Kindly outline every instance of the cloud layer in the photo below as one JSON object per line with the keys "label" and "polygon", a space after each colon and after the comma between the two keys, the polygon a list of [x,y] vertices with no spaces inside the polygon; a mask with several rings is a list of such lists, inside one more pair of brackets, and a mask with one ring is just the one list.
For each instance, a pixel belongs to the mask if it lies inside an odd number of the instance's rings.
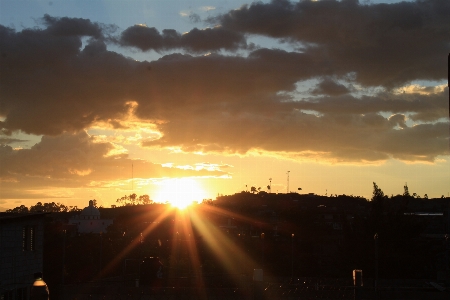
{"label": "cloud layer", "polygon": [[[209,19],[213,27],[181,34],[174,30],[135,25],[120,32],[114,25],[99,24],[87,19],[43,16],[41,27],[19,31],[0,25],[0,126],[4,134],[17,131],[44,136],[40,144],[31,149],[15,152],[8,146],[1,147],[2,178],[14,178],[15,174],[22,176],[49,176],[96,180],[116,180],[110,167],[119,168],[131,162],[125,158],[115,160],[102,156],[109,150],[110,144],[92,144],[83,131],[95,125],[106,124],[118,129],[124,127],[130,115],[146,123],[154,123],[162,138],[143,141],[142,147],[174,147],[182,150],[227,153],[246,153],[252,150],[274,152],[292,157],[313,157],[338,162],[373,162],[393,158],[410,161],[434,161],[439,155],[448,155],[448,110],[448,89],[406,89],[413,80],[442,80],[447,77],[446,62],[450,47],[450,3],[445,0],[425,0],[392,4],[360,4],[356,1],[315,1],[255,3]],[[120,53],[109,50],[110,46],[121,47],[123,51],[157,51],[163,54],[157,61],[138,61]],[[247,39],[256,36],[274,38],[274,47],[269,49],[254,45],[250,47]],[[298,91],[298,84],[309,80],[319,81],[306,92]],[[40,153],[38,148],[47,147],[60,150],[60,155]],[[53,142],[72,144],[74,138],[78,143],[74,148],[49,146]],[[58,167],[50,172],[50,159],[59,158]],[[32,157],[40,154],[43,165],[35,166]],[[280,42],[291,45],[297,50],[288,51]],[[397,93],[404,86],[408,93]]]}
{"label": "cloud layer", "polygon": [[[132,164],[134,172],[133,176],[137,179],[183,177],[217,177],[227,175],[219,166],[212,168],[208,163],[189,168],[185,166],[165,166],[148,162],[143,160],[129,158],[127,154],[114,154],[115,145],[111,143],[96,141],[95,137],[89,136],[86,132],[82,131],[72,134],[66,133],[55,137],[44,136],[41,141],[29,149],[15,150],[6,145],[0,145],[0,180],[3,190],[8,191],[10,186],[25,186],[29,189],[47,187],[58,187],[62,185],[69,188],[76,188],[89,186],[98,187],[117,185],[122,181],[130,180]],[[5,196],[5,191],[1,196]]]}
{"label": "cloud layer", "polygon": [[275,0],[267,4],[258,2],[211,19],[210,22],[218,22],[226,29],[251,34],[256,34],[301,43],[305,52],[309,53],[318,60],[329,62],[335,74],[355,73],[357,79],[361,84],[374,86],[381,85],[390,87],[418,79],[438,80],[447,78],[445,61],[449,51],[450,24],[447,19],[450,12],[450,2],[445,0],[419,0],[412,2],[402,2],[390,4],[374,4],[364,5],[355,0],[344,0],[300,1],[295,3],[285,0]]}
{"label": "cloud layer", "polygon": [[175,49],[183,49],[194,52],[210,51],[214,51],[222,49],[229,50],[235,50],[246,47],[245,39],[243,34],[235,31],[229,31],[221,27],[207,28],[202,30],[195,28],[184,34],[180,34],[174,30],[164,29],[161,35],[156,28],[142,25],[135,25],[123,31],[118,42],[123,46],[132,46],[138,48],[143,51],[153,50],[157,51]]}

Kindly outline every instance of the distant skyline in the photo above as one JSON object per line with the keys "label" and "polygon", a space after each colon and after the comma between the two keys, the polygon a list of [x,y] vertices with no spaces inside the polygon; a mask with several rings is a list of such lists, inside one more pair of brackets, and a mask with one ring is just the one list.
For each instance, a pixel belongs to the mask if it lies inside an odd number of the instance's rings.
{"label": "distant skyline", "polygon": [[394,1],[332,0],[310,1],[269,1],[257,2],[214,0],[166,1],[18,1],[0,0],[0,207],[13,208],[22,204],[29,206],[39,202],[60,202],[66,205],[84,207],[91,198],[107,208],[126,193],[147,194],[154,200],[164,202],[182,198],[188,202],[242,191],[254,186],[266,191],[271,177],[272,192],[286,193],[289,170],[289,191],[323,195],[345,194],[371,198],[373,181],[388,195],[402,194],[406,182],[411,193],[436,198],[450,193],[449,110],[449,92],[447,84],[447,58],[450,51],[450,0]]}

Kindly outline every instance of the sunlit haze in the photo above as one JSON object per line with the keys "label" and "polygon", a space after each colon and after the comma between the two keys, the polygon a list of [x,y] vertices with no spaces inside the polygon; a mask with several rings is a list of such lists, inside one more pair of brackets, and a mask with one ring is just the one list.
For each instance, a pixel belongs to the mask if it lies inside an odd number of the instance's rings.
{"label": "sunlit haze", "polygon": [[176,178],[163,180],[159,183],[159,190],[155,194],[153,198],[155,202],[166,203],[170,203],[171,205],[182,209],[194,203],[200,203],[202,200],[207,198],[207,194],[196,180],[191,178]]}

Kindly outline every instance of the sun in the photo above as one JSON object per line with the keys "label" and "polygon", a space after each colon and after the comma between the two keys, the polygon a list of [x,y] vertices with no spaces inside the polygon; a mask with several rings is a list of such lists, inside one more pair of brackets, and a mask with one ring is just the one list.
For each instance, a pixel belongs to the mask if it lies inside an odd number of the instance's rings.
{"label": "sun", "polygon": [[180,209],[184,209],[185,208],[193,203],[201,201],[207,197],[205,190],[201,186],[198,181],[192,178],[173,178],[171,179],[165,179],[159,182],[159,189],[154,197],[155,202],[166,203],[170,203],[171,205]]}

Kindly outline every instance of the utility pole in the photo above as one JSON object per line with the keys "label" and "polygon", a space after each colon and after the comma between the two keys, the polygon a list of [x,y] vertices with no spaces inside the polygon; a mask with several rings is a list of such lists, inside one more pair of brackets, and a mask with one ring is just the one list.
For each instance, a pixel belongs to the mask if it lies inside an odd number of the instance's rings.
{"label": "utility pole", "polygon": [[290,171],[287,171],[287,193],[289,193],[289,175]]}

